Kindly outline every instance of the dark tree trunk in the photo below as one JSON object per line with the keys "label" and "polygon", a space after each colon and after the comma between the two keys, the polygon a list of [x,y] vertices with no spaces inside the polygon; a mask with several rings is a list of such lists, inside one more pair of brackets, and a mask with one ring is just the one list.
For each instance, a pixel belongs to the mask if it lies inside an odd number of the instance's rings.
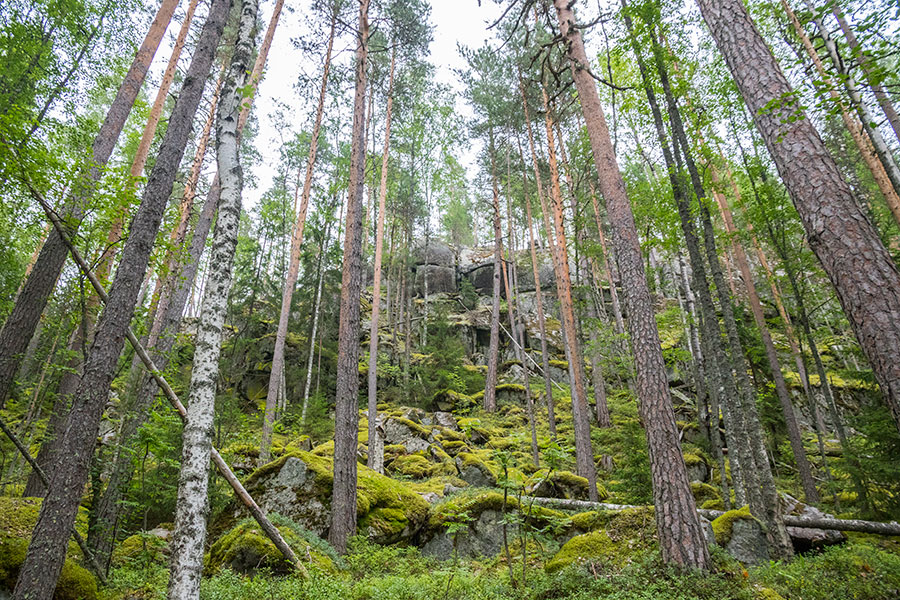
{"label": "dark tree trunk", "polygon": [[354,106],[352,151],[343,262],[336,389],[334,475],[331,522],[328,539],[339,552],[346,552],[348,538],[356,532],[357,503],[357,459],[359,396],[359,377],[358,373],[360,302],[362,269],[363,209],[365,157],[366,151],[365,108],[368,38],[368,16],[369,0],[361,0],[356,60],[356,84]]}
{"label": "dark tree trunk", "polygon": [[101,418],[107,402],[111,383],[154,243],[191,128],[224,26],[230,4],[229,0],[214,0],[176,103],[154,167],[151,173],[109,294],[109,300],[100,317],[82,379],[75,394],[66,430],[61,441],[56,461],[57,465],[47,496],[43,504],[13,596],[19,600],[50,600],[65,558],[68,532],[74,522],[85,485]]}
{"label": "dark tree trunk", "polygon": [[499,195],[498,185],[495,170],[495,164],[493,136],[492,131],[490,145],[493,195],[492,210],[492,219],[494,235],[494,252],[490,339],[487,360],[487,372],[485,385],[484,404],[485,411],[491,413],[496,411],[496,390],[498,374],[501,285],[502,253],[502,236],[500,218]]}

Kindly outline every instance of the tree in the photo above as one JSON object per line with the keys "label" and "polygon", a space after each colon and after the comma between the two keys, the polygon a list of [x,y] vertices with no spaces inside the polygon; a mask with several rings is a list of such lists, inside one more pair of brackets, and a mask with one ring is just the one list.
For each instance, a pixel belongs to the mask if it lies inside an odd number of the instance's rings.
{"label": "tree", "polygon": [[792,89],[771,52],[758,32],[744,4],[739,0],[697,0],[703,17],[732,74],[789,192],[806,231],[808,242],[832,283],[864,353],[869,361],[899,430],[900,426],[900,273],[871,223],[855,201],[851,190],[817,132],[795,100]]}
{"label": "tree", "polygon": [[209,504],[208,490],[210,451],[212,444],[213,422],[224,323],[238,233],[243,185],[243,175],[239,150],[239,123],[244,90],[251,76],[249,70],[255,40],[258,5],[257,0],[242,0],[237,39],[218,108],[216,144],[221,193],[208,277],[203,299],[193,363],[187,419],[185,423],[172,548],[171,571],[167,595],[170,600],[183,600],[199,598]]}
{"label": "tree", "polygon": [[678,439],[678,432],[672,407],[661,349],[632,212],[618,165],[581,36],[577,28],[571,1],[554,0],[560,32],[564,40],[592,148],[599,179],[601,193],[606,201],[616,254],[623,283],[628,324],[636,366],[636,386],[648,442],[656,510],[657,531],[663,558],[666,562],[684,567],[709,568],[710,562],[709,553],[696,512]]}
{"label": "tree", "polygon": [[358,375],[360,300],[362,272],[363,202],[366,141],[365,122],[369,26],[368,21],[369,0],[360,0],[356,58],[356,80],[354,102],[352,151],[346,227],[345,232],[341,295],[337,376],[336,388],[334,474],[331,520],[328,539],[338,551],[345,552],[349,537],[356,531],[357,464],[356,460],[358,423]]}
{"label": "tree", "polygon": [[101,315],[81,381],[74,395],[68,423],[56,460],[57,465],[41,510],[13,596],[22,600],[47,600],[51,597],[64,562],[69,528],[73,525],[84,488],[101,418],[106,404],[112,379],[147,266],[152,248],[186,143],[224,25],[229,6],[228,0],[214,0],[202,31],[158,156],[146,187],[109,294],[109,299]]}

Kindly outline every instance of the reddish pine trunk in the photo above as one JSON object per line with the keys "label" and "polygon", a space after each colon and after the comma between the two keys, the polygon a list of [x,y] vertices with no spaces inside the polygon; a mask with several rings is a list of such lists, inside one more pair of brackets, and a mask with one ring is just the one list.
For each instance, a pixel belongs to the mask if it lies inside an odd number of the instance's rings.
{"label": "reddish pine trunk", "polygon": [[685,464],[682,456],[651,298],[644,271],[638,237],[632,212],[593,79],[588,71],[589,63],[579,31],[574,28],[575,18],[569,0],[554,0],[561,33],[567,44],[568,55],[572,63],[572,71],[585,119],[600,183],[600,190],[606,202],[625,295],[625,302],[636,368],[636,384],[641,413],[647,434],[656,511],[657,531],[663,558],[668,563],[684,567],[708,568],[710,563],[709,553],[691,493]]}

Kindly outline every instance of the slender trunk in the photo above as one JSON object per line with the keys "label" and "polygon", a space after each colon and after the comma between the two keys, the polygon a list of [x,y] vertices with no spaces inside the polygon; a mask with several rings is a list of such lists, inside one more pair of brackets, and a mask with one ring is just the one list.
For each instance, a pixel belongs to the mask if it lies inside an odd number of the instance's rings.
{"label": "slender trunk", "polygon": [[[551,436],[555,441],[557,432],[549,364],[549,354],[547,344],[545,315],[543,308],[543,294],[537,260],[532,213],[530,201],[526,199],[526,213],[528,221],[529,235],[533,274],[535,282],[536,308],[538,315],[541,340],[542,364],[545,382],[545,392],[548,412],[549,428]],[[530,147],[538,197],[543,208],[545,204],[541,175],[536,152],[533,132],[521,74],[519,74],[519,88],[522,99]],[[556,264],[555,251],[551,244],[550,251],[552,263]],[[551,234],[548,227],[546,231],[549,239]]]}
{"label": "slender trunk", "polygon": [[141,205],[136,213],[117,273],[109,294],[109,299],[99,319],[96,333],[80,384],[74,396],[68,423],[56,460],[58,465],[40,513],[13,596],[21,600],[47,600],[51,597],[65,558],[67,532],[74,522],[85,484],[101,418],[107,401],[111,383],[154,242],[191,129],[193,117],[198,107],[228,12],[228,0],[214,0],[177,101],[156,162],[148,180]]}
{"label": "slender trunk", "polygon": [[832,11],[850,47],[852,52],[864,74],[866,81],[874,94],[899,143],[900,141],[900,118],[889,96],[884,89],[879,79],[879,66],[873,63],[872,59],[866,51],[862,49],[854,32],[847,21],[841,7],[836,2],[832,7]]}
{"label": "slender trunk", "polygon": [[[384,147],[378,201],[378,210],[375,243],[373,294],[370,335],[368,373],[368,432],[370,443],[370,449],[368,457],[368,466],[383,473],[383,443],[378,444],[379,433],[377,425],[377,360],[379,341],[379,322],[381,303],[381,278],[385,214],[386,210],[387,181],[389,156],[394,77],[396,58],[396,49],[392,53],[387,102]],[[375,447],[380,448],[380,453],[373,451]]]}
{"label": "slender trunk", "polygon": [[900,431],[900,273],[874,227],[854,200],[852,191],[840,173],[817,131],[799,108],[786,98],[793,98],[791,87],[755,26],[745,5],[739,0],[697,0],[706,21],[729,67],[777,166],[806,230],[809,244],[835,287],[839,299],[890,407],[896,426]]}
{"label": "slender trunk", "polygon": [[[112,103],[92,147],[92,159],[60,212],[65,215],[73,234],[82,219],[94,189],[99,180],[117,142],[155,54],[179,0],[163,0],[143,42]],[[4,406],[10,392],[24,352],[36,328],[66,260],[68,250],[56,230],[49,232],[35,263],[22,288],[13,309],[0,330],[0,409]]]}
{"label": "slender trunk", "polygon": [[221,193],[214,235],[207,285],[203,297],[193,362],[187,418],[184,426],[182,454],[177,497],[167,598],[171,600],[199,599],[209,505],[208,487],[215,403],[223,331],[240,219],[243,184],[243,175],[239,151],[240,143],[238,122],[243,95],[242,90],[248,83],[250,62],[253,52],[258,5],[257,0],[242,0],[238,33],[228,75],[224,83],[217,113],[216,138],[217,165],[220,176]]}
{"label": "slender trunk", "polygon": [[283,287],[281,308],[274,346],[263,424],[259,457],[261,465],[268,462],[271,456],[271,443],[274,427],[278,388],[278,382],[283,378],[285,345],[293,293],[299,274],[299,267],[306,217],[310,198],[319,138],[324,110],[337,18],[336,6],[332,16],[318,104],[311,139],[299,211],[293,229],[291,240],[290,259]]}
{"label": "slender trunk", "polygon": [[546,88],[542,88],[549,161],[553,222],[555,233],[557,256],[556,284],[566,355],[569,365],[573,420],[576,454],[576,469],[578,474],[588,480],[589,500],[596,501],[598,497],[596,486],[596,471],[590,435],[590,415],[586,394],[584,363],[578,339],[572,296],[572,288],[563,218],[563,202],[559,179],[559,171],[556,156],[553,126],[553,118],[550,112]]}
{"label": "slender trunk", "polygon": [[496,391],[498,372],[499,338],[501,294],[502,247],[498,181],[495,172],[495,149],[492,129],[491,129],[489,150],[490,154],[493,195],[492,213],[494,236],[493,282],[491,312],[490,341],[487,359],[487,374],[485,383],[484,408],[486,412],[492,413],[497,410],[496,397]]}
{"label": "slender trunk", "polygon": [[613,277],[613,273],[609,256],[609,250],[599,209],[597,198],[592,188],[592,204],[603,256],[603,262],[605,274],[610,288],[611,301],[615,323],[616,333],[620,335],[624,335],[625,331],[624,321],[617,289],[617,285]]}
{"label": "slender trunk", "polygon": [[331,521],[328,539],[339,552],[346,552],[348,539],[356,531],[357,501],[358,392],[359,384],[358,368],[360,303],[362,271],[363,204],[366,143],[365,120],[365,103],[369,27],[368,22],[369,0],[361,0],[360,5],[356,63],[356,83],[353,120],[353,132],[349,190],[347,204],[347,225],[345,233],[341,296],[336,389],[334,475]]}
{"label": "slender trunk", "polygon": [[607,209],[613,233],[613,242],[625,293],[625,302],[636,368],[636,389],[640,404],[640,412],[646,429],[656,510],[657,533],[664,562],[682,567],[706,569],[710,564],[710,557],[693,498],[680,445],[652,303],[642,261],[637,230],[594,81],[589,72],[589,63],[580,32],[575,27],[576,21],[571,0],[554,0],[561,35],[567,43],[567,52],[585,120],[600,184],[600,190],[607,203]]}

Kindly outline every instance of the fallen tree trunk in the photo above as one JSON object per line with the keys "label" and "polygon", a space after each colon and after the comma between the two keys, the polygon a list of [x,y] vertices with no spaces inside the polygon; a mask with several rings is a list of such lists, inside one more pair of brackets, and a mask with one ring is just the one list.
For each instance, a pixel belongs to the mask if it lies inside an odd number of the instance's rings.
{"label": "fallen tree trunk", "polygon": [[[303,564],[286,542],[278,530],[267,518],[263,511],[246,490],[222,457],[215,448],[211,448],[211,460],[232,488],[235,494],[246,507],[264,532],[289,563],[306,577],[307,572]],[[105,303],[109,296],[76,248],[57,215],[40,192],[26,180],[30,193],[41,206],[63,240],[74,260],[96,291],[101,300]],[[127,338],[149,373],[163,392],[184,422],[188,411],[165,379],[131,328],[127,328]]]}
{"label": "fallen tree trunk", "polygon": [[[900,523],[894,522],[879,522],[854,519],[842,519],[818,517],[800,517],[786,514],[783,518],[786,526],[800,528],[858,532],[889,536],[900,536]],[[609,504],[578,500],[534,497],[523,497],[521,502],[565,510],[594,510],[617,511],[635,508],[647,508],[643,506]],[[711,521],[726,513],[723,511],[704,509],[698,509],[698,514]]]}

